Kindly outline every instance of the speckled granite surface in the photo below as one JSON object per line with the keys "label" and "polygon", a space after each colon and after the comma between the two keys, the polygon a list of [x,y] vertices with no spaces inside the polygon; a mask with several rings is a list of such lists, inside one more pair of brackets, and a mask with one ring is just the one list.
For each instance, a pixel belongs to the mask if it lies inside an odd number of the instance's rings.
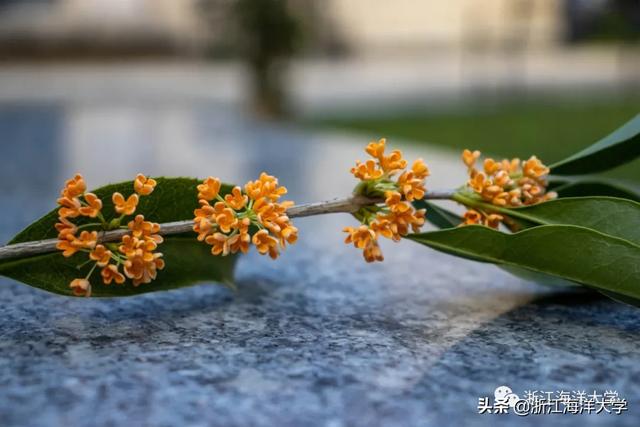
{"label": "speckled granite surface", "polygon": [[[640,311],[595,296],[525,283],[489,266],[459,260],[407,242],[383,244],[387,261],[378,265],[365,265],[356,250],[341,244],[340,226],[352,223],[347,215],[300,219],[301,242],[276,262],[251,254],[238,262],[236,293],[210,283],[176,291],[117,300],[70,299],[52,295],[0,278],[0,426],[210,426],[366,426],[525,425],[636,426],[640,415]],[[121,107],[84,105],[67,108],[0,107],[0,131],[11,143],[0,144],[1,238],[5,240],[53,204],[61,180],[78,169],[95,185],[127,178],[138,170],[153,174],[216,174],[241,182],[265,168],[291,187],[294,200],[314,200],[348,193],[352,183],[345,169],[360,148],[336,136],[307,136],[286,128],[232,125],[215,109],[187,110],[144,106],[123,112]],[[629,412],[622,415],[554,415],[522,417],[477,414],[478,399],[504,383],[518,393],[528,390],[616,390],[629,401]],[[459,178],[454,174],[436,173],[452,166],[451,158],[436,151],[422,154],[435,168],[433,187],[447,186]],[[110,163],[104,160],[106,140],[114,150],[125,149],[135,137],[144,139],[135,150],[137,158]],[[154,136],[175,135],[165,141]],[[218,155],[226,144],[225,156]]]}

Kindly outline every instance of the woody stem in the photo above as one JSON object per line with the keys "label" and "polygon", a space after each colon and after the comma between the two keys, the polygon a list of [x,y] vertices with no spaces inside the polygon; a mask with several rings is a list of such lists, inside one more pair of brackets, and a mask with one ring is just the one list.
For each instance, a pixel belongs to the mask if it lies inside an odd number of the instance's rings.
{"label": "woody stem", "polygon": [[[364,206],[382,203],[383,199],[374,199],[362,196],[355,195],[347,198],[339,198],[327,201],[297,205],[287,209],[287,215],[291,218],[295,218],[334,213],[354,213]],[[0,260],[24,257],[48,253],[56,251],[57,238],[44,240],[32,241],[0,246]],[[193,220],[184,220],[160,224],[160,230],[158,234],[165,235],[171,235],[180,234],[192,231]],[[129,233],[129,229],[116,229],[108,231],[100,231],[98,237],[98,242],[105,243],[119,241],[124,235]],[[452,199],[455,191],[436,191],[426,193],[424,199]]]}

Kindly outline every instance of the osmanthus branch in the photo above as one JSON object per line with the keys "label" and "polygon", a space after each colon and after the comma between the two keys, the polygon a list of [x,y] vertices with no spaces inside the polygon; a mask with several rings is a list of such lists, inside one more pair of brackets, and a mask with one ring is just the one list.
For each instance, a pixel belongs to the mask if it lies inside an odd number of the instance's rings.
{"label": "osmanthus branch", "polygon": [[[359,196],[352,196],[345,198],[337,198],[332,200],[298,205],[290,207],[287,211],[287,215],[291,218],[295,218],[334,213],[354,213],[364,206],[385,202],[383,199],[376,199]],[[57,239],[47,239],[0,246],[0,260],[24,257],[42,254],[56,251]],[[174,235],[192,231],[193,219],[173,222],[162,223],[159,234],[164,235]],[[130,232],[127,228],[108,231],[104,231],[99,234],[98,242],[112,242],[121,240],[122,236]],[[425,194],[424,199],[436,200],[441,199],[452,199],[455,191],[432,191]]]}

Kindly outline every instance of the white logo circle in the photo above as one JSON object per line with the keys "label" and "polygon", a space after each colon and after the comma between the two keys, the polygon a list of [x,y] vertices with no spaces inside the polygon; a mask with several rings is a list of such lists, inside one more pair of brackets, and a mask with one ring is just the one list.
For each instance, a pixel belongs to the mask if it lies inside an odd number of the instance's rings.
{"label": "white logo circle", "polygon": [[512,390],[510,387],[504,385],[496,388],[494,392],[495,402],[507,403],[509,407],[514,407],[519,398]]}

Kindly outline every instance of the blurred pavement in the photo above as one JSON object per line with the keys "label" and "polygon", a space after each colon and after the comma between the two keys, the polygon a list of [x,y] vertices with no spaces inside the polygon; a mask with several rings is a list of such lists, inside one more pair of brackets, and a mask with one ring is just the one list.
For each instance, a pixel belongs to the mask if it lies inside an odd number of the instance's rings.
{"label": "blurred pavement", "polygon": [[[432,54],[421,57],[365,57],[340,60],[301,60],[293,63],[287,84],[296,114],[308,115],[344,112],[383,111],[406,105],[423,108],[450,102],[460,102],[477,92],[495,92],[499,95],[551,93],[555,95],[582,95],[599,90],[614,94],[626,92],[631,85],[637,90],[640,76],[640,53],[637,49],[619,50],[590,48],[532,51],[526,54]],[[247,97],[247,75],[239,63],[177,62],[163,62],[72,64],[5,64],[0,69],[0,102],[74,102],[117,101],[156,102],[161,100],[218,102],[229,105],[242,105]]]}

